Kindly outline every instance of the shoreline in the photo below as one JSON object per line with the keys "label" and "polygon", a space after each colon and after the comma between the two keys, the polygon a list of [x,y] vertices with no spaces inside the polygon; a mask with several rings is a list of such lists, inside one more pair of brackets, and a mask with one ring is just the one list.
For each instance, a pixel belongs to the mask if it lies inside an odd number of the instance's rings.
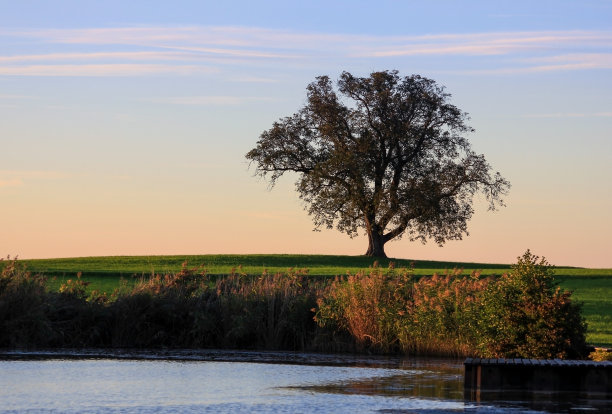
{"label": "shoreline", "polygon": [[355,353],[329,353],[259,350],[193,349],[136,349],[120,348],[116,349],[102,348],[59,348],[57,349],[23,350],[19,349],[0,349],[0,360],[96,360],[103,359],[181,362],[235,362],[273,364],[326,366],[344,366],[386,368],[400,368],[404,365],[435,363],[446,363],[451,367],[457,367],[462,366],[464,358],[418,356],[396,355],[374,355]]}

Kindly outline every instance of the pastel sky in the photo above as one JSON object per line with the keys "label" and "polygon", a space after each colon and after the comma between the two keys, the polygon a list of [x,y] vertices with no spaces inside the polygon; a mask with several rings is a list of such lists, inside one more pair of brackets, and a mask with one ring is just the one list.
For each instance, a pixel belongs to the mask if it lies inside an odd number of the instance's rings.
{"label": "pastel sky", "polygon": [[483,200],[477,199],[469,236],[441,247],[402,240],[386,244],[387,255],[400,258],[511,263],[528,248],[557,265],[612,267],[612,1],[390,1],[124,1],[3,1],[0,8],[0,254],[30,258],[119,255],[246,253],[363,254],[368,246],[365,236],[351,239],[335,230],[316,232],[294,189],[295,177],[285,176],[273,190],[253,173],[243,155],[254,147],[260,134],[280,118],[293,114],[305,101],[305,87],[320,74],[336,79],[343,70],[363,77],[376,70],[397,69],[401,75],[419,74],[434,79],[452,94],[452,102],[470,115],[472,149],[485,155],[490,164],[513,184],[504,209],[489,213]]}

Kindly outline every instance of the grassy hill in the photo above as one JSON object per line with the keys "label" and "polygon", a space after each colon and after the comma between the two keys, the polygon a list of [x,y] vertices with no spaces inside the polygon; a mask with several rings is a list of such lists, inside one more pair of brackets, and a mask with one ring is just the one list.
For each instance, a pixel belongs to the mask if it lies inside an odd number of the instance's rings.
{"label": "grassy hill", "polygon": [[[260,274],[265,270],[269,272],[283,272],[289,269],[308,269],[310,274],[318,276],[332,276],[366,269],[376,263],[385,269],[392,262],[397,268],[414,266],[415,275],[423,275],[455,269],[463,269],[467,274],[476,269],[488,274],[500,274],[511,269],[509,264],[432,261],[401,259],[385,259],[377,260],[364,256],[302,255],[256,255],[197,255],[175,256],[115,256],[22,260],[33,272],[43,272],[50,276],[73,276],[79,271],[86,275],[120,275],[124,276],[145,275],[178,271],[185,261],[190,267],[201,266],[210,274],[228,274],[239,268],[241,272],[249,274]],[[564,274],[599,274],[595,269],[587,269],[564,267],[558,269]],[[604,274],[612,275],[612,269],[608,269]]]}

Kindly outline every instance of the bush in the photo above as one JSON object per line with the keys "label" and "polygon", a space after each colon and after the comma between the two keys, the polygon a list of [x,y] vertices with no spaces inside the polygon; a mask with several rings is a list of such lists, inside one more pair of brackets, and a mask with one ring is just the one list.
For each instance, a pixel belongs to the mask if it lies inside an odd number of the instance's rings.
{"label": "bush", "polygon": [[483,315],[481,323],[482,340],[479,346],[480,353],[486,357],[540,358],[570,358],[583,357],[586,352],[585,336],[586,332],[586,325],[581,314],[581,305],[571,301],[571,292],[562,291],[554,281],[552,268],[544,258],[540,259],[527,250],[509,274],[502,277],[487,290],[483,304]]}
{"label": "bush", "polygon": [[46,279],[41,275],[32,273],[26,270],[25,266],[13,259],[8,258],[0,274],[0,347],[28,347],[34,344],[43,346],[49,343],[53,335],[50,322],[46,314],[47,309],[45,286]]}
{"label": "bush", "polygon": [[599,348],[589,354],[589,359],[593,360],[594,361],[612,361],[612,352],[611,350]]}

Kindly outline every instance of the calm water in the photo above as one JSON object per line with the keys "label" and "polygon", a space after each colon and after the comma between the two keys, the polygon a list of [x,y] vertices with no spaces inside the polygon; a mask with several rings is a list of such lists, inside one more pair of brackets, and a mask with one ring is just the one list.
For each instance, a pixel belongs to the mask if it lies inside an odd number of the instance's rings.
{"label": "calm water", "polygon": [[576,402],[538,407],[528,403],[496,401],[478,404],[463,401],[463,367],[461,361],[418,359],[377,358],[311,354],[230,352],[217,351],[125,352],[96,350],[60,353],[0,353],[0,413],[198,413],[203,412],[226,413],[378,413],[448,412],[503,413],[552,411],[591,412],[599,407],[583,402]]}

